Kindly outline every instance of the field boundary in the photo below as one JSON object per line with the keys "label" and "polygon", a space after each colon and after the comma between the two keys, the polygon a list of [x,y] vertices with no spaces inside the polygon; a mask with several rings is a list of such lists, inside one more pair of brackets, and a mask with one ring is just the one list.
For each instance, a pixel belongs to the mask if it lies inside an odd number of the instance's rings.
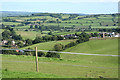
{"label": "field boundary", "polygon": [[[49,52],[61,53],[68,54],[76,54],[83,55],[87,55],[100,56],[109,56],[116,57],[120,57],[120,55],[115,55],[103,54],[95,54],[85,53],[81,53],[69,52],[65,52],[55,51],[43,50],[38,50],[36,51]],[[0,49],[3,50],[17,50],[30,51],[34,51],[36,50],[31,50],[19,49]],[[0,52],[0,54],[1,54],[1,53]]]}

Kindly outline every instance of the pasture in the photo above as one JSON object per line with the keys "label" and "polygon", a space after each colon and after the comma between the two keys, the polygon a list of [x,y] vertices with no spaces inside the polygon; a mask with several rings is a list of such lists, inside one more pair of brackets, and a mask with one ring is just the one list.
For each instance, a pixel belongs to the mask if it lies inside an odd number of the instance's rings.
{"label": "pasture", "polygon": [[3,73],[2,77],[5,78],[28,78],[26,77],[33,78],[67,78],[99,78],[99,76],[101,76],[105,78],[117,78],[118,76],[118,57],[104,56],[90,56],[71,54],[59,54],[61,55],[61,59],[51,58],[39,57],[39,73],[36,72],[35,67],[35,57],[31,56],[25,56],[7,55],[2,55],[2,67]]}
{"label": "pasture", "polygon": [[[40,22],[40,25],[49,26],[58,26],[58,24],[56,20],[58,19],[60,21],[59,23],[59,27],[71,27],[75,26],[73,27],[85,28],[89,28],[90,24],[92,28],[115,28],[119,27],[117,26],[118,22],[117,24],[118,19],[117,21],[118,17],[117,16],[113,17],[112,15],[100,15],[96,17],[94,15],[94,17],[78,16],[74,18],[70,19],[69,20],[70,15],[68,14],[61,14],[61,18],[59,18],[48,16],[37,16],[21,17],[18,16],[14,17],[8,17],[12,20],[15,20],[19,22],[4,22],[3,20],[3,24],[6,25],[13,25],[13,24],[17,25],[21,23],[21,22],[25,22],[25,21],[29,20],[29,22],[36,23],[36,22]],[[13,28],[21,28],[25,29],[25,28],[27,29],[31,27],[29,25],[25,25],[23,26],[16,26]],[[53,22],[48,22],[50,21],[55,21]],[[66,19],[67,20],[62,20],[62,19]]]}
{"label": "pasture", "polygon": [[85,53],[100,54],[109,54],[118,55],[118,38],[109,38],[111,39],[107,38],[109,39],[105,38],[107,39],[94,39],[87,42],[82,43],[72,47],[65,50],[65,52],[72,52]]}
{"label": "pasture", "polygon": [[16,33],[21,35],[23,38],[24,39],[31,39],[33,40],[37,37],[35,36],[45,36],[47,34],[41,34],[41,32],[39,30],[38,32],[34,31],[24,31],[20,30],[22,31],[16,31]]}
{"label": "pasture", "polygon": [[52,41],[40,43],[32,45],[26,47],[20,48],[23,49],[28,49],[29,48],[34,49],[36,47],[40,50],[53,50],[54,49],[54,45],[58,43],[60,43],[64,45],[65,45],[71,42],[76,41],[74,40],[63,40],[59,41]]}

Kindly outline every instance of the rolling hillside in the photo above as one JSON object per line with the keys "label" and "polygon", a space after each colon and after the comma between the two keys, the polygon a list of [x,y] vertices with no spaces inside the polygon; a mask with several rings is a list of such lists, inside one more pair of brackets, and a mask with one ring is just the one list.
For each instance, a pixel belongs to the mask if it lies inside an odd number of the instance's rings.
{"label": "rolling hillside", "polygon": [[117,38],[113,39],[114,38],[110,39],[98,40],[91,40],[87,42],[79,44],[75,46],[65,50],[65,52],[74,52],[83,53],[87,53],[102,54],[118,54],[118,39]]}
{"label": "rolling hillside", "polygon": [[32,45],[26,47],[20,48],[22,49],[26,49],[30,48],[35,49],[35,47],[38,47],[38,50],[53,50],[55,44],[60,43],[64,45],[65,45],[73,41],[76,41],[74,40],[62,40],[60,41],[53,41],[40,43]]}

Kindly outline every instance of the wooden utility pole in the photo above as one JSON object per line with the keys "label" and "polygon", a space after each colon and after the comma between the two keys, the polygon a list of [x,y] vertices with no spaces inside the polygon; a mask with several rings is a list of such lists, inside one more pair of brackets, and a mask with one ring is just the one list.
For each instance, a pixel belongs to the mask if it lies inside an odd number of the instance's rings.
{"label": "wooden utility pole", "polygon": [[39,72],[38,63],[38,56],[37,51],[37,47],[35,47],[36,57],[36,71]]}

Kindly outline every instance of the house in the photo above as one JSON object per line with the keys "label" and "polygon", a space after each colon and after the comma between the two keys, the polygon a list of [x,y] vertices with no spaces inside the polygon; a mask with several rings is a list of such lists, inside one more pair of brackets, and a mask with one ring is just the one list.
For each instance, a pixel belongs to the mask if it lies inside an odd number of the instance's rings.
{"label": "house", "polygon": [[14,47],[15,43],[15,42],[16,41],[12,40],[12,44]]}
{"label": "house", "polygon": [[0,45],[4,45],[9,42],[7,40],[3,40],[0,44]]}
{"label": "house", "polygon": [[115,37],[120,37],[120,34],[119,33],[114,36]]}

